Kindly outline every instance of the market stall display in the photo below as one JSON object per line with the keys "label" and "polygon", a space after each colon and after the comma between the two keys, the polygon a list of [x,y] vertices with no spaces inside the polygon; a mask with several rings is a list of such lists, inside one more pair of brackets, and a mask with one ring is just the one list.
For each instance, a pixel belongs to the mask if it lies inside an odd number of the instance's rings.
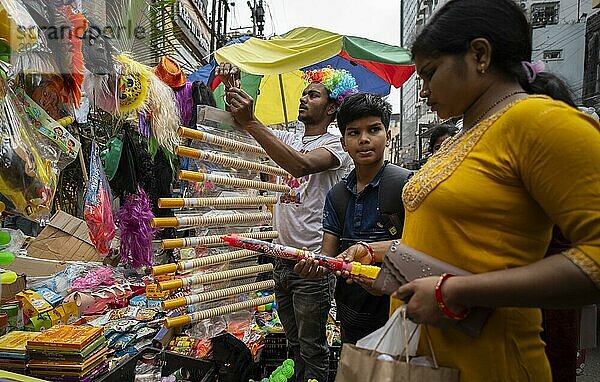
{"label": "market stall display", "polygon": [[[271,175],[287,175],[248,134],[235,128],[230,113],[207,106],[216,104],[206,85],[189,81],[176,59],[164,56],[154,68],[123,44],[121,37],[109,38],[101,31],[94,11],[87,2],[46,2],[1,0],[0,12],[8,17],[0,23],[0,44],[8,46],[7,62],[0,62],[0,149],[0,211],[6,227],[0,233],[0,368],[53,381],[140,381],[215,380],[217,368],[233,362],[223,360],[245,354],[245,365],[228,371],[246,379],[268,376],[278,366],[271,378],[287,378],[293,369],[277,355],[277,364],[254,371],[269,333],[282,333],[273,292],[272,264],[260,262],[257,250],[231,250],[220,237],[232,233],[257,240],[271,240],[279,236],[271,225],[276,193],[288,191],[290,186],[274,183]],[[140,9],[112,10],[108,18],[115,23],[140,16]],[[20,27],[28,30],[26,46],[17,47],[14,32]],[[55,27],[63,28],[65,35],[55,35]]]}

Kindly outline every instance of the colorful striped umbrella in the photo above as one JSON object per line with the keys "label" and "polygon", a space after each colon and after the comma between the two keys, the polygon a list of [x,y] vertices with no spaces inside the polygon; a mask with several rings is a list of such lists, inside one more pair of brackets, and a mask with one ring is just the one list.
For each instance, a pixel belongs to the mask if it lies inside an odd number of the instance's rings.
{"label": "colorful striped umbrella", "polygon": [[[297,120],[299,99],[303,90],[306,85],[302,79],[302,71],[330,66],[335,69],[346,69],[355,77],[359,90],[385,95],[389,94],[391,84],[398,89],[415,71],[409,52],[403,48],[358,37],[346,36],[310,27],[299,27],[281,36],[275,36],[268,40],[252,38],[220,48],[215,53],[216,62],[229,62],[239,67],[242,71],[242,86],[255,100],[255,115],[264,123],[268,125]],[[218,101],[222,105],[222,87],[216,88],[219,79],[214,79],[211,83]]]}

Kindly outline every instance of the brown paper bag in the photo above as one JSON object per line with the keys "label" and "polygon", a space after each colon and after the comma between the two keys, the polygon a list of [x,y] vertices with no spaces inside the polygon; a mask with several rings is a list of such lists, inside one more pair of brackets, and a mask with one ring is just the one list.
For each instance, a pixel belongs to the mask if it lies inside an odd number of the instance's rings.
{"label": "brown paper bag", "polygon": [[378,360],[377,357],[382,354],[371,350],[362,349],[350,344],[344,344],[342,350],[338,366],[335,382],[416,382],[459,382],[459,371],[456,369],[441,367],[434,368],[423,366],[411,365],[403,358],[399,361],[388,361]]}
{"label": "brown paper bag", "polygon": [[[383,354],[373,350],[363,349],[351,344],[344,344],[342,350],[338,366],[335,382],[454,382],[459,382],[459,370],[445,367],[440,367],[437,363],[427,329],[424,325],[421,332],[425,334],[431,351],[434,367],[409,364],[408,351],[398,360],[381,360],[377,358]],[[402,323],[405,329],[404,342],[407,350],[410,338],[405,310],[404,311]],[[384,333],[382,338],[388,334]]]}

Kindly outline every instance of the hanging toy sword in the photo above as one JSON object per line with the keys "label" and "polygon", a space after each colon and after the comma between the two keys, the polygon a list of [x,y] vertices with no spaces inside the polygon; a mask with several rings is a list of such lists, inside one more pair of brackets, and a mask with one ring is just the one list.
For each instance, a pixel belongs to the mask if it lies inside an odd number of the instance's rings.
{"label": "hanging toy sword", "polygon": [[258,252],[272,257],[283,258],[298,261],[303,259],[312,260],[317,260],[319,265],[334,271],[346,271],[353,276],[359,276],[370,279],[375,279],[380,271],[380,267],[369,265],[365,265],[358,262],[346,262],[340,259],[327,256],[314,254],[310,251],[245,237],[235,234],[228,234],[220,237],[224,241],[230,246],[242,248]]}

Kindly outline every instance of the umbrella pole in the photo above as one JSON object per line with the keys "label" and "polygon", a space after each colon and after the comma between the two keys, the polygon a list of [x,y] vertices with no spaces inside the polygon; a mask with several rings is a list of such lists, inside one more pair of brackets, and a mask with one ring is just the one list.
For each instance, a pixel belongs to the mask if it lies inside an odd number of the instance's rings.
{"label": "umbrella pole", "polygon": [[288,124],[287,108],[286,105],[285,96],[283,84],[282,76],[280,73],[278,76],[279,81],[281,98],[282,102],[285,126],[287,130]]}

